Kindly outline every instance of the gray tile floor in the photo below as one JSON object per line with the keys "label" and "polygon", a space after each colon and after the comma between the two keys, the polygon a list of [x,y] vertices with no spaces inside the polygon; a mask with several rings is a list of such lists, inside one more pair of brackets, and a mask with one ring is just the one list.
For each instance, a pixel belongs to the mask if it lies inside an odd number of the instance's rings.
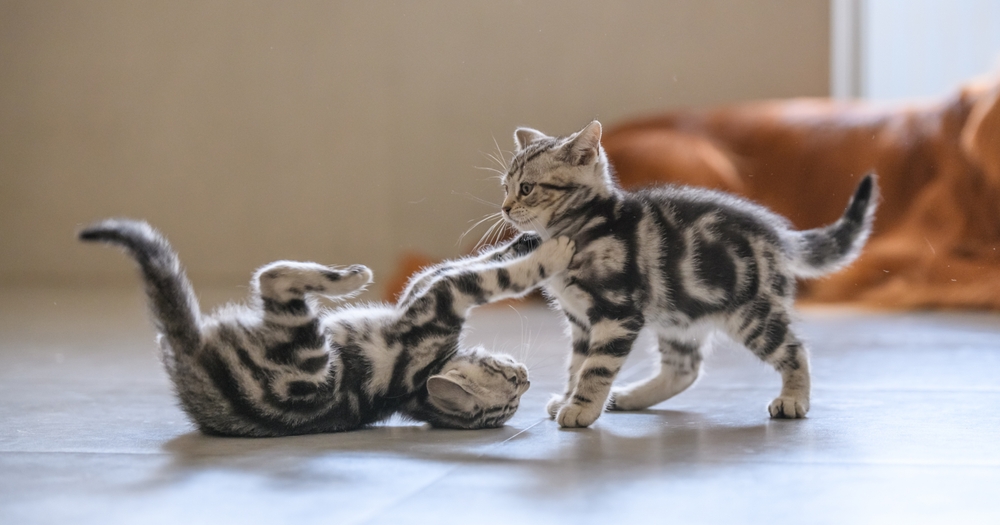
{"label": "gray tile floor", "polygon": [[[258,440],[209,438],[195,433],[175,404],[155,356],[151,333],[138,291],[0,290],[0,523],[340,523],[964,523],[1000,523],[1000,316],[987,314],[882,314],[837,310],[806,310],[798,327],[813,348],[814,391],[810,418],[798,421],[769,421],[765,407],[780,387],[777,375],[741,350],[719,343],[702,378],[689,392],[644,412],[605,414],[591,429],[564,431],[542,415],[548,393],[560,389],[567,343],[556,315],[536,303],[487,307],[477,312],[468,339],[519,356],[531,365],[532,384],[517,415],[505,428],[487,431],[434,430],[401,422],[352,433]],[[641,377],[650,353],[638,349],[623,374],[625,380]]]}

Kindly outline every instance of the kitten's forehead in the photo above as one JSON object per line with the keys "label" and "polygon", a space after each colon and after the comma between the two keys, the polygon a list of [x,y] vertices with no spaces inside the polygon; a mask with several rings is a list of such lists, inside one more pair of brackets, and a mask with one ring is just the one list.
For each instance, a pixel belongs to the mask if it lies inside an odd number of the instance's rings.
{"label": "kitten's forehead", "polygon": [[470,363],[474,369],[465,371],[474,375],[478,375],[483,380],[504,383],[511,380],[524,381],[527,379],[527,371],[526,367],[511,356],[504,354],[491,354],[485,351],[476,355],[470,359]]}
{"label": "kitten's forehead", "polygon": [[568,139],[556,137],[547,137],[532,142],[516,153],[504,178],[504,182],[511,180],[516,181],[526,176],[532,177],[547,173],[552,169],[557,162],[556,154]]}

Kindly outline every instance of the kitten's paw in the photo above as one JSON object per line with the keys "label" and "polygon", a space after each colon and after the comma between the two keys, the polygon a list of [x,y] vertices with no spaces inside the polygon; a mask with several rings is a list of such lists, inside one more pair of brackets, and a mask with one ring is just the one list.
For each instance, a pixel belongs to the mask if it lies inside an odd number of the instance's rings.
{"label": "kitten's paw", "polygon": [[373,274],[370,269],[362,265],[353,265],[346,268],[328,268],[322,272],[328,282],[326,286],[326,292],[332,295],[340,295],[352,293],[358,291],[370,283],[373,278]]}
{"label": "kitten's paw", "polygon": [[548,240],[539,247],[535,253],[539,258],[540,263],[544,265],[550,274],[558,273],[566,269],[569,265],[575,253],[575,242],[564,236]]}
{"label": "kitten's paw", "polygon": [[768,408],[771,418],[786,418],[791,419],[804,418],[809,409],[809,399],[804,397],[780,396],[771,402]]}
{"label": "kitten's paw", "polygon": [[511,251],[513,256],[518,257],[526,255],[539,247],[542,243],[541,237],[537,234],[533,232],[527,232],[521,234],[511,245]]}
{"label": "kitten's paw", "polygon": [[623,388],[613,388],[611,392],[609,400],[605,408],[609,411],[625,411],[642,410],[650,406],[644,400],[636,398],[631,392]]}
{"label": "kitten's paw", "polygon": [[561,409],[568,401],[566,395],[561,395],[553,394],[549,402],[547,403],[546,410],[549,415],[550,419],[555,419],[558,413]]}
{"label": "kitten's paw", "polygon": [[602,406],[595,403],[582,404],[573,402],[562,407],[557,414],[556,419],[561,428],[580,428],[587,427],[594,423],[598,418],[601,412]]}

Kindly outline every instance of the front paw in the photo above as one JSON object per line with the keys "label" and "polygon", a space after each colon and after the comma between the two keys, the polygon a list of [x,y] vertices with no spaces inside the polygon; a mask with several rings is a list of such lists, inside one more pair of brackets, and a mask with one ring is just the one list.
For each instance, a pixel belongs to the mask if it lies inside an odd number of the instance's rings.
{"label": "front paw", "polygon": [[520,235],[511,245],[512,252],[515,257],[520,257],[530,253],[539,247],[542,243],[541,237],[537,233],[531,232],[525,232]]}
{"label": "front paw", "polygon": [[561,235],[560,237],[549,240],[542,244],[535,253],[539,258],[539,262],[544,265],[549,274],[554,274],[565,270],[569,265],[575,253],[575,242],[569,238]]}
{"label": "front paw", "polygon": [[809,409],[809,402],[808,398],[787,396],[780,396],[771,402],[768,408],[771,418],[779,418],[796,419],[805,417]]}
{"label": "front paw", "polygon": [[562,407],[557,414],[556,419],[561,428],[582,428],[587,427],[594,423],[600,415],[602,407],[595,403],[581,404],[577,402],[572,402]]}

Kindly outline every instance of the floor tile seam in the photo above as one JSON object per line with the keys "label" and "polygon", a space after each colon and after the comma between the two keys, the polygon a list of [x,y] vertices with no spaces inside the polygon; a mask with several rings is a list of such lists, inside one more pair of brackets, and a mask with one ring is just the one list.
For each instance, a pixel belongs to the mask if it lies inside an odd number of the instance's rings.
{"label": "floor tile seam", "polygon": [[[505,439],[498,443],[485,447],[488,449],[496,447],[502,446],[535,427],[541,424],[550,419],[551,418],[538,418],[535,422],[520,430],[511,436]],[[484,453],[476,457],[481,457],[486,454]]]}
{"label": "floor tile seam", "polygon": [[[896,467],[938,469],[952,468],[997,470],[1000,474],[1000,461],[980,462],[916,461],[899,460],[895,461],[828,461],[803,460],[727,459],[708,459],[699,461],[672,461],[671,464],[683,464],[694,466],[709,464],[716,465],[773,465],[871,467]],[[33,455],[78,455],[109,456],[161,456],[166,454],[160,453],[111,452],[24,451],[0,451],[0,456]],[[408,499],[439,481],[446,476],[468,465],[458,464],[384,505],[384,509]],[[500,446],[513,439],[516,435],[507,440],[490,446],[476,457],[483,457],[490,449]],[[361,524],[377,517],[377,512],[355,523]],[[614,460],[614,458],[592,458]]]}
{"label": "floor tile seam", "polygon": [[[131,451],[97,450],[88,449],[74,450],[59,449],[53,450],[9,449],[0,449],[0,454],[52,454],[75,455],[123,455],[146,456],[170,456],[170,453],[161,451]],[[506,443],[512,440],[536,426],[547,420],[545,417],[540,419],[519,430],[514,434],[497,442],[486,444],[484,449],[488,450]],[[230,454],[206,454],[202,457],[228,457]],[[484,452],[475,457],[481,457],[486,453]]]}
{"label": "floor tile seam", "polygon": [[[352,523],[354,525],[363,525],[377,519],[382,512],[392,507],[400,504],[414,497],[454,472],[469,465],[466,464],[459,464],[450,468],[438,475],[405,494],[388,502],[379,509],[375,511],[368,516]],[[486,446],[483,451],[476,455],[476,459],[484,457],[491,450],[504,445],[547,420],[547,418],[541,418],[530,425],[522,429],[513,435],[499,442]]]}
{"label": "floor tile seam", "polygon": [[[1000,393],[1000,388],[994,387],[962,388],[891,388],[869,387],[834,386],[818,385],[814,383],[811,390],[814,394],[818,391],[835,391],[868,392],[911,393]],[[775,389],[769,386],[698,386],[690,392],[705,391],[770,391]]]}
{"label": "floor tile seam", "polygon": [[364,516],[352,521],[348,522],[352,525],[363,525],[370,522],[375,519],[386,510],[400,503],[409,499],[449,475],[462,465],[454,465],[428,480],[409,490],[405,493],[386,501],[377,508],[370,511]]}
{"label": "floor tile seam", "polygon": [[106,451],[84,450],[17,450],[12,449],[8,450],[0,450],[0,455],[13,454],[42,454],[65,455],[92,455],[96,456],[100,455],[117,456],[170,456],[170,454],[162,451],[139,452],[131,451]]}
{"label": "floor tile seam", "polygon": [[816,466],[867,467],[896,467],[938,469],[958,468],[963,469],[977,469],[996,470],[1000,474],[1000,461],[994,461],[986,463],[956,462],[902,461],[818,461],[806,460],[802,461],[788,460],[738,459],[734,460],[712,459],[713,460],[691,461],[682,460],[670,462],[674,465],[681,464],[690,466],[707,465],[735,465]]}

